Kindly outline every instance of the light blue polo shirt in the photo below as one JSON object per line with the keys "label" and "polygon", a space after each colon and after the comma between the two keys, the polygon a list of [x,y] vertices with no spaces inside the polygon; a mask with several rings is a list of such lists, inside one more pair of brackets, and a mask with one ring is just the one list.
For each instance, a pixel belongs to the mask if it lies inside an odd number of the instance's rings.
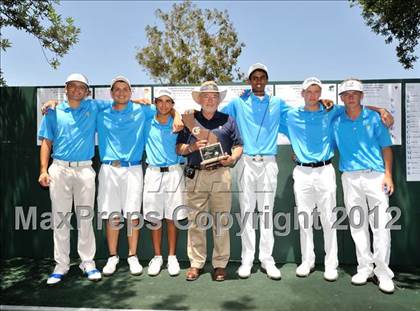
{"label": "light blue polo shirt", "polygon": [[293,150],[296,155],[297,159],[300,163],[314,163],[329,160],[334,156],[333,135],[333,120],[340,114],[344,112],[344,106],[339,106],[335,105],[329,112],[321,105],[319,105],[319,110],[315,111],[304,110],[304,106],[293,108],[288,111],[284,120],[287,130],[283,131],[280,127],[280,131],[287,135],[292,145]]}
{"label": "light blue polo shirt", "polygon": [[348,171],[366,170],[369,169],[380,172],[384,172],[384,163],[382,153],[382,148],[387,147],[392,145],[392,143],[388,129],[383,124],[381,120],[380,115],[373,111],[363,107],[361,113],[354,121],[350,119],[346,113],[343,113],[336,118],[334,122],[334,139],[340,153],[339,169],[343,172]]}
{"label": "light blue polo shirt", "polygon": [[183,157],[176,154],[176,142],[178,133],[172,133],[173,118],[169,117],[167,124],[161,124],[154,117],[148,124],[146,131],[147,140],[145,149],[147,157],[146,162],[151,165],[161,167],[165,167],[177,164],[183,162]]}
{"label": "light blue polo shirt", "polygon": [[50,109],[47,114],[43,117],[38,134],[39,140],[46,139],[52,141],[53,149],[52,158],[67,161],[86,161],[91,159],[94,155],[96,120],[99,109],[103,109],[112,103],[109,101],[101,101],[88,99],[81,101],[79,108],[71,108],[67,101],[60,103],[54,110]]}
{"label": "light blue polo shirt", "polygon": [[228,114],[234,118],[238,126],[244,145],[244,154],[251,155],[277,155],[277,139],[281,117],[283,117],[291,107],[287,105],[284,101],[277,97],[266,95],[261,99],[252,93],[247,97],[239,97],[235,98],[227,105],[221,111]]}
{"label": "light blue polo shirt", "polygon": [[145,130],[148,121],[152,119],[156,111],[155,105],[136,105],[129,101],[126,107],[122,110],[117,110],[113,109],[115,103],[111,106],[99,112],[97,119],[97,126],[99,145],[100,162],[117,160],[124,161],[141,161],[146,139]]}

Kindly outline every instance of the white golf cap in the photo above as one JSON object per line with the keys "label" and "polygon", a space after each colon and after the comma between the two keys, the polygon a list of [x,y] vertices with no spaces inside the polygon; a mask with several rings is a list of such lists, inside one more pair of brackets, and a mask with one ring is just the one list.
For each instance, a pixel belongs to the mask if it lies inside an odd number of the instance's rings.
{"label": "white golf cap", "polygon": [[121,75],[119,75],[117,76],[113,79],[112,78],[111,85],[111,90],[113,86],[116,82],[125,82],[129,87],[131,91],[131,84],[129,80],[125,77]]}
{"label": "white golf cap", "polygon": [[163,96],[168,96],[173,101],[175,101],[172,91],[166,88],[160,88],[162,89],[158,89],[154,97],[156,99],[157,99]]}
{"label": "white golf cap", "polygon": [[305,79],[303,83],[302,84],[302,90],[306,90],[308,88],[312,85],[318,85],[322,90],[322,84],[320,80],[318,78],[314,77],[310,77],[306,79]]}
{"label": "white golf cap", "polygon": [[356,91],[363,92],[363,86],[361,82],[355,79],[350,79],[343,81],[339,86],[339,95],[347,91]]}
{"label": "white golf cap", "polygon": [[268,70],[266,66],[264,64],[260,63],[255,63],[249,67],[247,78],[248,76],[248,80],[249,79],[252,73],[257,70],[261,70],[264,71],[267,75],[268,78]]}
{"label": "white golf cap", "polygon": [[87,86],[89,85],[88,80],[84,75],[77,73],[72,73],[74,74],[70,74],[67,78],[65,84],[69,83],[74,81],[83,83],[87,85]]}

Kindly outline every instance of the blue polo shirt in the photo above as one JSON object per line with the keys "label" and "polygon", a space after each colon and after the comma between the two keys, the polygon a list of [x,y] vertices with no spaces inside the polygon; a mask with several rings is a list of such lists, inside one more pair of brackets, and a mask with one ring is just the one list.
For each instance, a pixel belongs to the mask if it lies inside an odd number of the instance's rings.
{"label": "blue polo shirt", "polygon": [[[212,131],[217,137],[222,146],[223,151],[231,155],[231,150],[233,146],[242,146],[243,144],[238,128],[234,119],[222,112],[216,111],[212,119],[209,120],[204,117],[201,111],[195,111],[194,116],[197,122],[201,124],[205,128]],[[178,136],[176,144],[190,144],[195,142],[196,138],[191,133],[185,126]],[[199,151],[195,151],[187,156],[187,161],[189,165],[199,165],[202,161]]]}
{"label": "blue polo shirt", "polygon": [[88,99],[81,101],[79,108],[71,108],[67,101],[60,103],[54,110],[50,109],[47,114],[43,117],[38,134],[39,140],[46,139],[52,141],[53,149],[52,158],[67,161],[86,161],[92,159],[94,153],[96,122],[96,118],[99,110],[110,105],[110,101],[96,101]]}
{"label": "blue polo shirt", "polygon": [[293,150],[296,155],[298,161],[302,163],[314,163],[329,160],[334,156],[333,135],[333,120],[340,114],[344,112],[344,106],[334,106],[329,112],[320,104],[318,111],[309,111],[304,109],[304,106],[290,109],[285,115],[284,122],[286,126],[286,131],[279,130],[287,135],[292,145]]}
{"label": "blue polo shirt", "polygon": [[244,153],[248,155],[277,155],[277,136],[279,130],[280,120],[290,108],[284,101],[277,97],[266,95],[261,99],[251,92],[249,96],[235,97],[227,106],[223,107],[222,112],[226,113],[233,117],[238,125],[239,130],[244,143]]}
{"label": "blue polo shirt", "polygon": [[165,125],[160,123],[154,118],[149,122],[146,130],[147,140],[145,149],[147,157],[146,162],[151,165],[161,167],[165,167],[177,164],[183,162],[183,157],[176,154],[176,141],[179,133],[173,133],[172,130],[173,122],[173,118],[169,117],[168,121]]}
{"label": "blue polo shirt", "polygon": [[154,105],[134,105],[130,100],[124,110],[116,110],[113,108],[115,103],[111,106],[98,113],[97,122],[97,127],[99,143],[100,162],[117,160],[124,161],[141,161],[144,149],[146,136],[145,131],[147,124],[153,117],[156,110]]}
{"label": "blue polo shirt", "polygon": [[340,153],[339,169],[343,172],[348,171],[353,171],[371,169],[380,172],[384,172],[384,163],[381,149],[392,145],[392,143],[388,129],[383,124],[381,120],[380,115],[375,112],[363,107],[361,113],[355,120],[351,120],[345,112],[339,115],[334,122],[334,139]]}

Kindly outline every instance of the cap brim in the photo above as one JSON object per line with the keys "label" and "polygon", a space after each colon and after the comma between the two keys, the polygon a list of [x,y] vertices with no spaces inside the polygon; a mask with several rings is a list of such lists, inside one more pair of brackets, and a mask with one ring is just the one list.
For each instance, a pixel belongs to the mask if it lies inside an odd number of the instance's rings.
{"label": "cap brim", "polygon": [[71,82],[79,82],[85,84],[87,86],[89,86],[86,82],[78,80],[68,80],[70,81],[66,81],[65,84],[66,85]]}
{"label": "cap brim", "polygon": [[172,96],[165,94],[163,94],[157,97],[154,97],[154,100],[161,98],[161,97],[166,96],[170,98],[174,103],[175,101],[175,100]]}
{"label": "cap brim", "polygon": [[311,85],[306,86],[306,88],[302,88],[303,90],[307,90],[310,86],[315,85],[319,86],[322,90],[322,84],[320,84],[315,82],[313,83],[309,84]]}
{"label": "cap brim", "polygon": [[258,70],[262,71],[266,73],[268,79],[268,73],[265,69],[261,68],[257,68],[255,69],[249,73],[248,78],[249,80],[251,76],[254,72]]}
{"label": "cap brim", "polygon": [[199,104],[199,99],[198,101],[200,93],[199,91],[192,91],[192,96],[194,101],[198,104]]}
{"label": "cap brim", "polygon": [[357,91],[363,93],[363,89],[349,88],[350,89],[342,90],[339,92],[339,95],[343,95],[342,94],[348,91]]}
{"label": "cap brim", "polygon": [[131,91],[131,88],[132,90],[130,82],[126,80],[122,79],[117,79],[119,80],[116,80],[112,82],[110,88],[112,89],[114,85],[118,82],[122,82],[128,85]]}
{"label": "cap brim", "polygon": [[214,91],[202,92],[194,90],[193,92],[192,90],[192,97],[197,104],[201,104],[199,102],[199,95],[202,93],[219,93],[219,103],[221,103],[223,101],[226,96],[227,92],[227,90],[225,90],[217,92]]}

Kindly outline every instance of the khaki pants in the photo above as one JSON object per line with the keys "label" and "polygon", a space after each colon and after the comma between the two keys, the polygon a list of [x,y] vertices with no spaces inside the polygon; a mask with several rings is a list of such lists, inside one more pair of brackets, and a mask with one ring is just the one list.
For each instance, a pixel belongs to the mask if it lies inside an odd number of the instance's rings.
{"label": "khaki pants", "polygon": [[[226,167],[222,167],[212,171],[200,170],[196,170],[195,175],[193,179],[186,177],[187,198],[187,205],[190,209],[188,216],[190,224],[188,231],[188,255],[192,267],[201,269],[204,265],[207,257],[206,230],[203,226],[211,224],[208,221],[212,222],[213,239],[214,245],[212,259],[212,264],[214,268],[225,268],[228,262],[230,255],[230,242],[229,229],[221,227],[217,228],[217,221],[226,226],[231,207],[231,178],[230,169]],[[209,218],[204,215],[211,215]]]}
{"label": "khaki pants", "polygon": [[50,188],[50,194],[52,209],[54,228],[54,257],[56,264],[55,272],[65,274],[69,270],[70,260],[69,256],[70,252],[70,229],[68,225],[62,221],[66,214],[71,213],[74,201],[76,215],[79,213],[78,222],[78,244],[77,248],[79,256],[84,264],[94,263],[93,261],[96,250],[95,236],[92,224],[95,193],[95,172],[90,165],[82,167],[64,167],[54,162],[48,169],[51,179]]}

